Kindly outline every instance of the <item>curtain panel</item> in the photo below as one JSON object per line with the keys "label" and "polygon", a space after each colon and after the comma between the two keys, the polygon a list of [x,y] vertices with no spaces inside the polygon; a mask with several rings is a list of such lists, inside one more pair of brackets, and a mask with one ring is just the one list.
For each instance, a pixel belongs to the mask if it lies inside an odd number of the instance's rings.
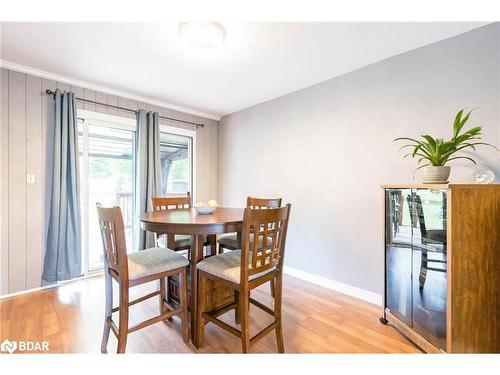
{"label": "curtain panel", "polygon": [[78,142],[76,99],[74,93],[56,90],[54,97],[54,111],[50,111],[53,121],[49,121],[49,128],[47,132],[46,195],[45,205],[46,209],[46,243],[42,284],[52,283],[73,278],[82,275],[81,252],[81,220]]}
{"label": "curtain panel", "polygon": [[[137,121],[136,155],[135,178],[136,187],[135,190],[135,213],[137,217],[144,213],[152,210],[152,205],[151,198],[160,194],[160,141],[159,114],[156,112],[148,112],[144,110],[139,110],[136,115]],[[137,219],[136,230],[136,234],[134,237],[134,248],[141,250],[148,248],[156,247],[154,233],[144,231],[140,227],[140,223]]]}

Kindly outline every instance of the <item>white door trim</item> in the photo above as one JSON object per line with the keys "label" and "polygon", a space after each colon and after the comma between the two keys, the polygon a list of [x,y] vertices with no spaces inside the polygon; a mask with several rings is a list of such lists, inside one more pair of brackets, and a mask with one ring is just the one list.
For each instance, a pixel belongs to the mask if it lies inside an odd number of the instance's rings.
{"label": "white door trim", "polygon": [[193,201],[193,203],[196,202],[197,181],[196,180],[196,151],[197,147],[196,140],[196,131],[187,129],[174,127],[166,125],[160,125],[160,132],[168,133],[178,135],[189,137],[192,139],[191,150],[192,148],[192,156],[190,154],[190,158],[192,157],[191,164],[192,168],[192,189],[191,193]]}
{"label": "white door trim", "polygon": [[77,114],[78,118],[82,118],[86,121],[91,121],[93,126],[94,125],[118,128],[126,130],[136,131],[136,120],[132,118],[128,118],[114,115],[106,114],[101,113],[82,109],[78,109]]}

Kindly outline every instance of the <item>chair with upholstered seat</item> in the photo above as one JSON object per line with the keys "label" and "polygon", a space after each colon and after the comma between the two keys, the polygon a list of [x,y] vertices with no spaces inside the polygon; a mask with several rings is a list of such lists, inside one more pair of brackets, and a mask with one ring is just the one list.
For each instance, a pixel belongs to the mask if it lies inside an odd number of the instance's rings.
{"label": "chair with upholstered seat", "polygon": [[[242,351],[246,354],[251,344],[263,337],[274,329],[276,334],[278,351],[283,354],[284,348],[282,329],[282,282],[284,251],[291,204],[287,204],[286,207],[266,209],[266,210],[249,208],[245,209],[242,231],[242,245],[241,250],[231,251],[208,258],[197,263],[198,277],[198,287],[197,346],[202,347],[204,339],[204,328],[206,323],[211,322],[242,339]],[[207,280],[213,280],[223,284],[235,291],[236,300],[213,311],[205,311],[206,291]],[[249,307],[250,303],[269,314],[274,318],[272,323],[250,339],[249,332]],[[267,282],[274,281],[274,310],[249,296],[251,290]],[[241,331],[217,318],[218,316],[234,308],[239,316]],[[257,245],[261,241],[262,246]]]}
{"label": "chair with upholstered seat", "polygon": [[[276,208],[281,207],[282,203],[282,198],[257,198],[248,196],[246,206],[247,208],[262,209]],[[224,249],[233,250],[233,251],[241,248],[241,239],[239,238],[240,234],[233,234],[229,235],[225,235],[218,240],[219,246],[218,253],[223,253]],[[272,297],[274,298],[274,286],[272,281],[270,287]],[[259,239],[259,248],[261,248],[262,243],[262,239]],[[253,241],[253,236],[250,240]],[[238,319],[236,323],[239,323]]]}
{"label": "chair with upholstered seat", "polygon": [[[118,340],[117,353],[124,353],[128,334],[137,330],[158,322],[166,320],[175,315],[181,315],[182,325],[182,334],[184,342],[188,344],[187,301],[187,287],[186,268],[189,263],[185,257],[171,250],[163,248],[153,248],[127,254],[126,247],[124,225],[121,210],[118,206],[108,208],[102,207],[98,202],[97,209],[103,245],[104,255],[105,295],[106,301],[104,328],[101,347],[102,353],[107,352],[107,345],[111,329]],[[159,295],[160,315],[147,320],[132,327],[128,327],[129,306]],[[181,300],[180,307],[171,311],[166,304],[165,278],[173,275],[178,275],[180,279]],[[156,280],[161,281],[159,290],[146,295],[133,301],[129,301],[129,288]],[[119,283],[119,306],[113,309],[113,279]],[[112,314],[119,311],[119,323],[118,328],[112,318]]]}
{"label": "chair with upholstered seat", "polygon": [[[256,198],[248,196],[246,206],[248,208],[258,208],[262,209],[271,208],[276,208],[281,207],[282,202],[282,198]],[[225,235],[218,239],[219,248],[218,252],[223,253],[225,249],[232,250],[236,250],[241,248],[241,240],[239,239],[237,234],[231,234],[229,235]]]}
{"label": "chair with upholstered seat", "polygon": [[[185,196],[171,197],[152,197],[152,205],[153,211],[162,211],[172,209],[176,209],[191,208],[192,204],[192,198],[189,194]],[[190,236],[182,235],[168,234],[156,233],[156,237],[157,243],[161,236],[165,235],[166,239],[166,247],[174,251],[189,250],[191,241]]]}
{"label": "chair with upholstered seat", "polygon": [[[188,194],[187,196],[167,197],[152,197],[152,203],[153,211],[161,211],[175,209],[192,208],[192,196]],[[166,233],[156,233],[156,241],[158,242],[161,236],[166,236],[166,247],[172,250],[176,251],[189,250],[191,245],[191,236]],[[206,238],[203,246],[210,246],[211,255],[215,253],[215,243],[211,243]],[[211,241],[215,242],[215,240]]]}

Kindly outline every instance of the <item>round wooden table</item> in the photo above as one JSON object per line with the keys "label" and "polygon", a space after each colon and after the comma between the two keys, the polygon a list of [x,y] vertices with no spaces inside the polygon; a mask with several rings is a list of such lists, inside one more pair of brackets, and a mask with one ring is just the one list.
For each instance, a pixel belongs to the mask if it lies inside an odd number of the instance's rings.
{"label": "round wooden table", "polygon": [[204,236],[213,236],[220,234],[234,232],[241,233],[243,219],[244,209],[234,208],[217,207],[213,214],[203,215],[197,214],[195,209],[175,209],[160,211],[149,212],[140,216],[141,228],[148,231],[157,233],[159,235],[171,234],[184,235],[191,235],[190,264],[190,268],[191,280],[190,284],[191,296],[191,336],[194,343],[196,342],[197,310],[197,280],[196,263],[202,260],[204,256],[203,246],[204,240]]}

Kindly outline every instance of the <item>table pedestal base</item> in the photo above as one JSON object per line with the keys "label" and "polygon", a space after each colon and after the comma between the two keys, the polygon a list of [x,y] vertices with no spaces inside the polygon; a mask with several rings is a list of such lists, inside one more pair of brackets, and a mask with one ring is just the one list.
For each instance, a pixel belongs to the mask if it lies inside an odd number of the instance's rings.
{"label": "table pedestal base", "polygon": [[[208,311],[214,310],[227,304],[234,301],[234,291],[222,284],[211,280],[207,280],[206,305]],[[170,276],[167,281],[168,298],[167,303],[171,306],[175,306],[180,303],[179,286],[179,281],[177,276]],[[190,273],[188,268],[188,294],[189,308],[191,312],[191,300]]]}

